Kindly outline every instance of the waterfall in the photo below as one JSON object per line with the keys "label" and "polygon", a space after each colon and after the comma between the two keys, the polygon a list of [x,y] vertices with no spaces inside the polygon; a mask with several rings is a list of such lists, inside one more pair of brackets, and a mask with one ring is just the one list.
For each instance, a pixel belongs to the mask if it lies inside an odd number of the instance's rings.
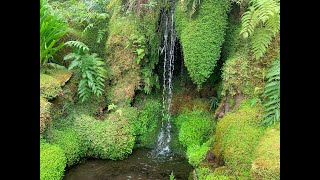
{"label": "waterfall", "polygon": [[174,28],[174,5],[175,7],[174,1],[170,1],[170,8],[163,12],[163,26],[164,30],[163,37],[163,46],[161,52],[163,59],[163,92],[162,97],[163,101],[162,118],[162,124],[160,133],[157,140],[157,146],[155,150],[158,155],[166,155],[170,154],[170,149],[169,145],[171,140],[171,112],[171,105],[173,90],[172,82],[174,67],[174,55],[176,35]]}

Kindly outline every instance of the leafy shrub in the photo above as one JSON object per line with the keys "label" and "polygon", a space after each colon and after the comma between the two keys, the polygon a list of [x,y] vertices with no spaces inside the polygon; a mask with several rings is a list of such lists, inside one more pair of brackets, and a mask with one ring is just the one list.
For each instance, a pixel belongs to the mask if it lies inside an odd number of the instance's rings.
{"label": "leafy shrub", "polygon": [[139,115],[137,119],[134,120],[133,125],[134,133],[137,138],[138,143],[139,142],[138,146],[140,147],[147,146],[153,146],[158,132],[157,130],[159,129],[161,121],[161,111],[162,107],[161,103],[157,100],[153,99],[148,99],[144,102],[143,109],[139,111]]}
{"label": "leafy shrub", "polygon": [[40,139],[40,179],[43,180],[53,180],[62,179],[64,173],[64,169],[66,166],[66,158],[63,151],[59,146],[50,144],[45,142],[46,141]]}
{"label": "leafy shrub", "polygon": [[263,134],[264,130],[259,124],[260,124],[262,120],[261,113],[261,107],[257,106],[251,107],[251,106],[249,101],[243,101],[239,107],[228,113],[218,122],[216,130],[216,141],[214,145],[214,153],[218,158],[222,156],[224,159],[226,166],[231,169],[233,176],[250,177],[250,171],[251,165],[253,158],[253,153],[255,148],[259,141],[262,134]]}
{"label": "leafy shrub", "polygon": [[62,130],[54,129],[52,131],[52,139],[50,139],[50,143],[56,144],[56,145],[60,146],[63,150],[67,161],[67,165],[70,166],[76,163],[80,160],[81,157],[83,157],[86,151],[86,147],[83,146],[83,143],[78,134],[71,128],[67,128]]}
{"label": "leafy shrub", "polygon": [[227,24],[227,11],[228,11],[230,2],[223,0],[206,0],[201,2],[201,6],[197,12],[197,16],[190,18],[184,11],[180,0],[176,10],[176,28],[183,50],[184,61],[187,68],[190,76],[195,84],[200,88],[202,84],[207,80],[215,67],[220,56],[220,50],[222,45],[224,41],[225,32]]}
{"label": "leafy shrub", "polygon": [[202,144],[201,146],[197,145],[191,145],[188,147],[187,148],[187,152],[186,154],[188,158],[188,162],[192,165],[195,166],[199,165],[201,161],[203,161],[207,153],[211,147],[211,142],[209,139],[207,142]]}
{"label": "leafy shrub", "polygon": [[211,140],[209,139],[211,134],[211,129],[213,129],[214,124],[210,114],[204,111],[195,109],[192,111],[187,111],[181,114],[175,119],[175,123],[179,129],[179,140],[183,146],[187,148],[187,154],[190,164],[197,166],[204,158],[207,152],[210,148]]}
{"label": "leafy shrub", "polygon": [[128,121],[129,117],[125,117],[124,115],[117,112],[112,112],[107,118],[102,121],[97,120],[90,116],[85,114],[81,114],[75,117],[74,122],[74,127],[80,138],[84,140],[84,146],[88,147],[88,151],[86,155],[91,156],[97,157],[103,159],[110,159],[115,160],[124,158],[131,153],[134,145],[134,137],[130,129]]}
{"label": "leafy shrub", "polygon": [[264,92],[264,95],[266,99],[264,103],[264,120],[262,123],[266,125],[270,125],[274,124],[279,121],[280,121],[280,60],[275,60],[271,66],[271,67],[267,75],[266,74],[267,82]]}
{"label": "leafy shrub", "polygon": [[270,128],[265,132],[255,150],[254,155],[254,160],[252,164],[251,171],[251,175],[252,175],[254,179],[280,179],[280,131],[275,128]]}
{"label": "leafy shrub", "polygon": [[82,79],[80,80],[78,88],[78,93],[82,103],[90,97],[91,93],[97,96],[101,96],[104,89],[104,84],[107,73],[105,67],[105,61],[97,56],[98,55],[94,53],[89,55],[89,49],[84,43],[77,41],[69,41],[65,44],[76,47],[76,51],[65,56],[63,60],[67,60],[74,59],[69,66],[68,70],[73,70],[71,69],[77,68],[77,73],[81,74]]}
{"label": "leafy shrub", "polygon": [[272,39],[280,30],[280,0],[251,0],[250,5],[247,10],[242,17],[242,28],[240,33],[242,34],[244,38],[251,36],[251,41],[252,49],[256,59],[262,58],[270,44]]}
{"label": "leafy shrub", "polygon": [[214,125],[210,114],[206,112],[201,110],[196,109],[192,111],[187,111],[185,112],[180,114],[175,120],[176,123],[180,129],[179,132],[179,139],[182,144],[187,147],[192,145],[196,145],[200,146],[201,145],[209,139],[211,131]]}
{"label": "leafy shrub", "polygon": [[47,60],[52,57],[54,53],[55,53],[59,50],[64,46],[64,43],[60,43],[59,45],[55,46],[59,38],[63,36],[66,32],[67,26],[65,22],[56,14],[53,14],[51,10],[47,0],[40,0],[40,61],[41,65],[45,64],[49,61]]}

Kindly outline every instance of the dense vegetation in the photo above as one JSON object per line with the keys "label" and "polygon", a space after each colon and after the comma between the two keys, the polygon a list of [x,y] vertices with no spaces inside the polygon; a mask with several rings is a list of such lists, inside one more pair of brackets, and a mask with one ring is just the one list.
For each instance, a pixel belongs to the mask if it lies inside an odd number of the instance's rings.
{"label": "dense vegetation", "polygon": [[[127,158],[135,148],[155,148],[162,122],[163,55],[163,13],[171,7],[169,1],[141,0],[40,0],[40,179],[62,179],[66,170],[81,162],[85,158],[109,159],[118,161]],[[280,0],[178,0],[174,5],[174,26],[177,36],[173,78],[173,94],[171,106],[172,141],[171,145],[174,152],[182,154],[194,168],[190,175],[201,180],[230,179],[280,179]],[[174,172],[167,178],[174,179]]]}

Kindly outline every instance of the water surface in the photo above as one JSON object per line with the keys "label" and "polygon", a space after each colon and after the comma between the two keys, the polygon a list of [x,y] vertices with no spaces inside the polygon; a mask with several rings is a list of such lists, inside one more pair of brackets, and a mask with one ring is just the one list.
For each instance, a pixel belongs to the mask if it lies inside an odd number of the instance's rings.
{"label": "water surface", "polygon": [[153,155],[151,149],[136,149],[128,158],[120,161],[104,160],[94,159],[90,159],[84,162],[73,167],[67,171],[63,179],[64,180],[126,180],[130,179],[135,180],[169,180],[169,176],[173,170],[176,180],[187,180],[190,172],[192,171],[192,167],[185,158],[181,156],[176,154],[171,157],[157,157]]}

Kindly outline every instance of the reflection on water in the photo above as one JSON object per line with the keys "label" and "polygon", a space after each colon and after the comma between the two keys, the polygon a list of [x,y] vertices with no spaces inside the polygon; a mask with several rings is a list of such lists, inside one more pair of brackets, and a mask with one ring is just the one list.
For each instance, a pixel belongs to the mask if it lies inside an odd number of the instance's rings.
{"label": "reflection on water", "polygon": [[176,180],[188,179],[189,174],[192,170],[192,166],[188,163],[186,159],[176,154],[172,155],[172,157],[157,157],[153,155],[151,149],[135,149],[129,158],[124,160],[118,161],[107,160],[91,159],[81,164],[75,166],[68,170],[65,175],[64,180],[130,180],[128,179],[137,180],[150,180],[169,180],[169,176],[173,170]]}

